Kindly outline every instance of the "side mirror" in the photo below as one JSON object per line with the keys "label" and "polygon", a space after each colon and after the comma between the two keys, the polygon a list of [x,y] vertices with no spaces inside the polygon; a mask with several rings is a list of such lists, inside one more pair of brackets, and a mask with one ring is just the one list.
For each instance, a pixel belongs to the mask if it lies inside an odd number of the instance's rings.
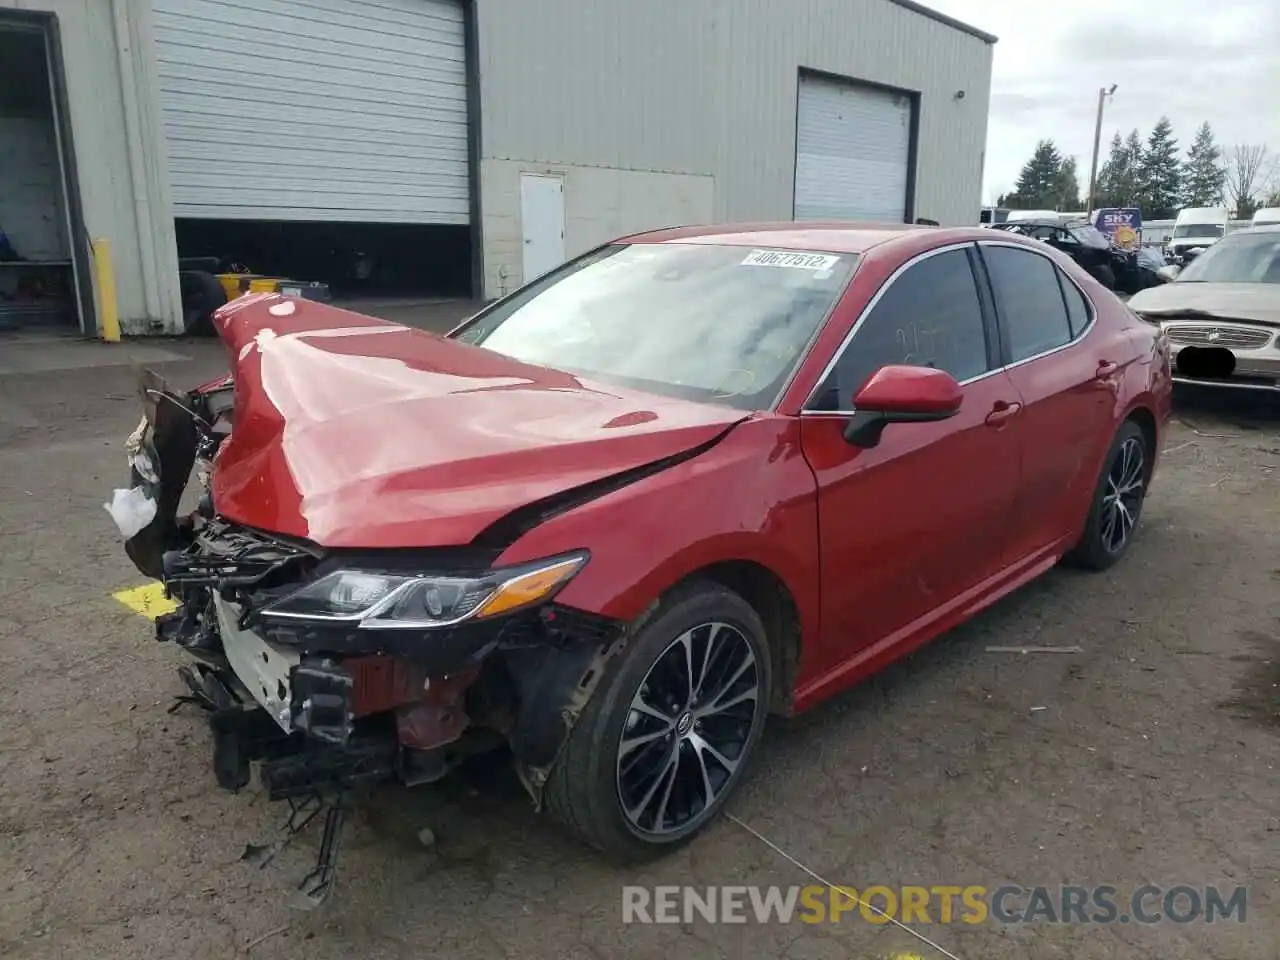
{"label": "side mirror", "polygon": [[1157,269],[1157,276],[1162,280],[1166,282],[1174,281],[1180,272],[1180,268],[1175,264],[1167,264]]}
{"label": "side mirror", "polygon": [[892,423],[944,421],[959,412],[963,399],[963,390],[951,375],[935,368],[904,365],[890,365],[881,368],[869,379],[853,398],[854,414],[846,425],[843,436],[849,443],[865,448],[876,447],[885,426]]}

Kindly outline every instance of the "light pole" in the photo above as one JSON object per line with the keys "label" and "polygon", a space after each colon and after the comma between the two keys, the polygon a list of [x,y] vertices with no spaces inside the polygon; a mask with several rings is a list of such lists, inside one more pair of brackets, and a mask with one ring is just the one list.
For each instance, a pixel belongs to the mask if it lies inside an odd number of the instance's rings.
{"label": "light pole", "polygon": [[1105,102],[1108,97],[1112,96],[1117,88],[1117,84],[1113,84],[1108,88],[1100,88],[1098,94],[1098,101],[1093,149],[1090,173],[1087,207],[1086,215],[1090,217],[1094,208],[1098,159],[1099,155],[1103,112]]}

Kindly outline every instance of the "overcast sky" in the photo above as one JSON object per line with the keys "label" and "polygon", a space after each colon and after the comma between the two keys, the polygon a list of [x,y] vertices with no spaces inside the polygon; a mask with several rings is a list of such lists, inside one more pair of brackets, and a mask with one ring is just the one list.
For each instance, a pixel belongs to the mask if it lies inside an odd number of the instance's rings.
{"label": "overcast sky", "polygon": [[1087,189],[1098,88],[1119,85],[1104,111],[1102,159],[1113,132],[1138,128],[1144,138],[1161,115],[1168,114],[1183,152],[1201,121],[1209,121],[1220,144],[1268,143],[1274,153],[1280,146],[1280,0],[1068,0],[1059,4],[1008,0],[922,0],[926,5],[996,35],[983,203],[1012,188],[1018,173],[1039,139],[1052,138],[1065,154],[1077,156],[1081,189]]}

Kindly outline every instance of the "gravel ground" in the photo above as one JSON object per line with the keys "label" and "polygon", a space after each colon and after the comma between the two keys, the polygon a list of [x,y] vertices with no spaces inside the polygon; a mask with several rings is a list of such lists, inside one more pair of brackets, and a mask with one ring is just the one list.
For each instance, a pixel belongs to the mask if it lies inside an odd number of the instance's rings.
{"label": "gravel ground", "polygon": [[[7,958],[276,957],[840,958],[1124,958],[1240,960],[1280,955],[1280,806],[1277,802],[1280,724],[1280,404],[1256,397],[1184,394],[1133,553],[1108,576],[1057,571],[810,716],[769,729],[757,771],[730,809],[778,850],[726,819],[682,852],[632,873],[606,868],[532,812],[513,780],[494,763],[480,763],[432,789],[384,791],[354,817],[346,838],[339,892],[322,912],[292,914],[283,899],[310,862],[313,838],[302,839],[266,871],[240,861],[246,844],[269,838],[281,812],[254,794],[233,796],[215,789],[203,716],[185,709],[170,713],[180,655],[150,639],[149,623],[111,599],[111,592],[139,583],[100,504],[124,475],[120,443],[138,419],[127,361],[131,353],[187,385],[219,372],[222,354],[209,342],[116,347],[0,338],[0,810],[0,955]],[[805,884],[809,879],[789,857],[837,884],[1113,885],[1125,896],[1140,884],[1249,887],[1243,924],[915,924],[943,953],[898,929],[847,917],[840,924],[623,925],[622,885]],[[1080,645],[1079,654],[992,654],[990,645]]]}

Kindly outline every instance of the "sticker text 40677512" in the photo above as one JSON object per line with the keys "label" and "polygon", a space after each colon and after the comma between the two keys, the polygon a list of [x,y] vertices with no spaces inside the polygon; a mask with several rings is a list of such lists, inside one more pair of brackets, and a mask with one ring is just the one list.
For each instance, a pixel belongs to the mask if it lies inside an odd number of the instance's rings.
{"label": "sticker text 40677512", "polygon": [[839,262],[840,258],[833,255],[786,251],[762,250],[752,250],[743,260],[741,265],[782,267],[822,272],[832,270]]}

